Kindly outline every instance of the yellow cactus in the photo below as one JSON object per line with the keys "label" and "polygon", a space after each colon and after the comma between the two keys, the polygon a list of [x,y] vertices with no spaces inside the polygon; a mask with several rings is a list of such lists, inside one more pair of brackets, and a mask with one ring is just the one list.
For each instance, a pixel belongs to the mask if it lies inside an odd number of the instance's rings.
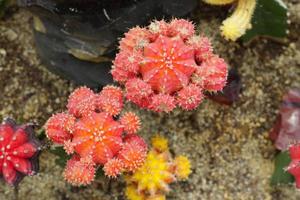
{"label": "yellow cactus", "polygon": [[175,172],[177,176],[181,179],[187,179],[191,172],[191,166],[190,162],[187,157],[183,156],[179,156],[175,158],[175,162],[176,170]]}
{"label": "yellow cactus", "polygon": [[165,138],[161,136],[157,135],[155,135],[151,140],[153,148],[154,148],[160,151],[167,151],[168,149],[168,140]]}
{"label": "yellow cactus", "polygon": [[170,168],[168,161],[165,154],[163,153],[160,154],[155,152],[153,150],[148,153],[146,161],[144,165],[137,171],[132,175],[131,181],[139,183],[138,184],[138,188],[137,186],[138,191],[149,191],[153,196],[157,191],[161,190],[166,191],[169,189],[167,183],[169,183],[175,180],[175,179],[174,175],[170,172],[169,168]]}
{"label": "yellow cactus", "polygon": [[143,195],[138,193],[136,189],[133,185],[127,185],[126,190],[126,192],[125,192],[128,199],[133,200],[143,200],[145,199]]}
{"label": "yellow cactus", "polygon": [[226,38],[224,39],[235,41],[240,37],[245,34],[247,30],[251,28],[251,21],[256,5],[256,0],[237,0],[233,1],[229,0],[203,0],[206,2],[210,4],[217,5],[221,5],[229,3],[237,2],[237,6],[233,13],[230,17],[223,21],[222,26],[220,27],[222,35]]}
{"label": "yellow cactus", "polygon": [[126,195],[129,200],[166,200],[166,199],[165,195],[157,194],[159,195],[149,196],[150,197],[145,197],[145,195],[141,193],[138,193],[138,192],[135,186],[131,185],[128,185],[126,188]]}
{"label": "yellow cactus", "polygon": [[173,159],[168,149],[168,140],[160,136],[156,136],[152,138],[153,149],[149,151],[144,165],[140,168],[134,173],[127,176],[126,179],[127,184],[126,195],[129,200],[165,200],[165,195],[169,190],[169,184],[174,182],[178,179],[187,179],[191,171],[190,168],[190,163],[188,159],[184,156],[179,156]]}

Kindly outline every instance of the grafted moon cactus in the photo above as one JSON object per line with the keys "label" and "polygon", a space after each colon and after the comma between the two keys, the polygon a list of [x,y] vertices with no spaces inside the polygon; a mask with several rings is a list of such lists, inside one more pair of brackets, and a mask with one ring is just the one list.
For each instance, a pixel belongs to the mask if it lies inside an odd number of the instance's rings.
{"label": "grafted moon cactus", "polygon": [[133,172],[142,165],[146,157],[147,148],[143,139],[136,134],[140,127],[140,120],[135,114],[130,112],[124,113],[120,120],[116,120],[123,107],[122,91],[120,88],[112,86],[106,86],[100,93],[96,94],[88,88],[84,87],[78,88],[71,94],[69,98],[66,112],[55,114],[48,120],[45,126],[47,137],[56,144],[63,145],[66,152],[73,156],[67,163],[64,174],[65,179],[73,185],[85,185],[90,183],[94,179],[96,168],[102,165],[106,175],[110,177],[116,177],[124,171]]}
{"label": "grafted moon cactus", "polygon": [[6,119],[0,126],[0,173],[6,183],[10,185],[15,186],[21,181],[23,177],[28,175],[31,176],[36,174],[38,170],[38,157],[40,150],[41,143],[36,139],[34,135],[33,126],[29,124],[22,125],[18,125],[11,119]]}
{"label": "grafted moon cactus", "polygon": [[126,178],[127,185],[126,190],[126,195],[129,200],[165,200],[165,194],[170,190],[169,185],[177,180],[186,180],[191,172],[189,160],[184,156],[178,156],[173,159],[168,149],[168,142],[165,138],[158,136],[152,137],[152,144],[153,148],[147,155],[145,163],[137,171],[132,174],[128,175]]}
{"label": "grafted moon cactus", "polygon": [[191,110],[197,107],[204,97],[203,92],[205,90],[214,92],[222,90],[226,83],[227,75],[227,66],[224,60],[213,53],[212,47],[208,38],[204,36],[195,35],[194,25],[190,22],[182,19],[174,19],[169,23],[163,21],[155,21],[145,28],[137,27],[130,29],[120,41],[120,50],[115,59],[112,71],[111,72],[115,81],[117,81],[125,86],[126,90],[126,98],[141,107],[145,108],[158,112],[170,112],[177,106],[187,110]]}

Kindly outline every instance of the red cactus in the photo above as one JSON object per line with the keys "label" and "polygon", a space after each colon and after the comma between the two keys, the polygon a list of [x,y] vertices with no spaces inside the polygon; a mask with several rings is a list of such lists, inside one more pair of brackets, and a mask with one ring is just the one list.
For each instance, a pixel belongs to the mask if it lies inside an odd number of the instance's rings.
{"label": "red cactus", "polygon": [[152,22],[151,22],[148,28],[149,32],[150,32],[150,36],[149,37],[152,42],[156,40],[159,35],[161,35],[168,36],[169,34],[169,25],[166,21],[162,20],[158,21],[156,20]]}
{"label": "red cactus", "polygon": [[187,42],[190,45],[195,49],[195,57],[197,62],[200,63],[205,60],[209,58],[209,57],[213,55],[213,49],[210,41],[209,38],[208,38],[204,36],[191,36]]}
{"label": "red cactus", "polygon": [[17,126],[12,119],[7,119],[0,126],[0,171],[5,181],[10,185],[15,186],[21,181],[24,176],[29,175],[33,175],[37,173],[38,167],[38,161],[37,157],[40,150],[40,142],[36,139],[35,139],[32,125],[27,125]]}
{"label": "red cactus", "polygon": [[111,159],[105,164],[103,170],[104,168],[105,175],[109,177],[115,178],[119,175],[120,175],[123,169],[124,169],[124,165],[122,161],[121,160],[117,158],[112,158],[114,159]]}
{"label": "red cactus", "polygon": [[147,155],[147,150],[145,142],[140,138],[138,137],[128,137],[125,142],[121,151],[119,152],[118,157],[122,162],[123,163],[123,167],[127,170],[133,172],[139,168],[140,167],[141,167],[145,160]]}
{"label": "red cactus", "polygon": [[201,101],[203,97],[203,95],[201,90],[202,89],[193,84],[190,84],[190,85],[182,89],[182,90],[178,92],[177,101],[180,107],[187,110],[191,110],[197,107]]}
{"label": "red cactus", "polygon": [[196,84],[200,86],[203,86],[205,90],[216,92],[222,90],[226,84],[227,76],[227,66],[223,59],[215,55],[210,57],[201,64],[200,68],[197,69],[192,79],[192,81]]}
{"label": "red cactus", "polygon": [[106,112],[114,116],[119,114],[121,111],[123,107],[123,100],[122,102],[123,95],[122,91],[120,88],[113,86],[106,86],[98,96],[97,94],[96,106],[97,108]]}
{"label": "red cactus", "polygon": [[53,141],[58,144],[63,144],[64,142],[65,141],[70,139],[71,138],[71,134],[73,130],[73,127],[75,123],[75,117],[66,113],[60,113],[53,115],[47,122],[45,126],[48,131],[47,132],[47,137]]}
{"label": "red cactus", "polygon": [[67,109],[68,107],[68,112],[76,117],[81,117],[87,115],[92,112],[95,108],[96,104],[96,97],[92,90],[86,87],[82,87],[77,89],[70,95],[68,102]]}
{"label": "red cactus", "polygon": [[[70,95],[68,106],[68,112],[57,114],[51,117],[45,125],[46,133],[50,139],[56,143],[64,146],[65,151],[74,157],[68,163],[65,170],[64,175],[67,181],[75,185],[88,184],[93,180],[96,165],[103,165],[106,175],[110,177],[115,177],[124,171],[131,171],[133,167],[129,168],[127,163],[137,163],[133,166],[140,166],[145,159],[146,149],[145,142],[138,136],[134,134],[139,130],[140,124],[139,118],[133,113],[129,112],[120,117],[120,120],[116,120],[123,107],[123,94],[120,88],[113,86],[107,86],[98,94],[96,94],[88,88],[83,87],[76,90]],[[136,145],[129,143],[128,134],[136,136],[131,141],[138,141]],[[139,150],[143,149],[143,155]]]}
{"label": "red cactus", "polygon": [[157,112],[169,112],[173,110],[176,106],[176,101],[174,97],[170,95],[166,94],[157,94],[152,97],[152,101],[150,105],[149,106],[150,109]]}
{"label": "red cactus", "polygon": [[[115,59],[112,74],[114,79],[120,83],[125,85],[126,91],[126,98],[136,104],[143,108],[147,108],[157,112],[170,112],[178,105],[184,109],[189,110],[197,107],[201,101],[203,95],[198,93],[205,90],[214,91],[221,91],[226,83],[227,73],[227,66],[224,60],[213,54],[211,45],[209,39],[205,37],[195,35],[194,25],[189,21],[181,19],[174,19],[169,23],[162,21],[154,21],[146,28],[135,28],[129,31],[120,42],[120,52]],[[188,91],[190,95],[193,91],[197,92],[191,96],[198,97],[193,101],[193,105],[189,105],[185,104],[183,99],[178,101],[174,100],[178,96],[183,97]],[[190,83],[195,83],[193,90],[184,88],[190,88]]]}
{"label": "red cactus", "polygon": [[135,144],[139,146],[142,149],[146,151],[147,151],[147,146],[144,140],[139,136],[135,134],[129,134],[131,135],[126,135],[124,138],[124,142],[127,143]]}
{"label": "red cactus", "polygon": [[175,36],[179,36],[184,40],[185,40],[191,37],[195,34],[194,25],[189,21],[182,19],[175,19],[171,21],[169,30],[170,34],[170,35]]}
{"label": "red cactus", "polygon": [[300,186],[300,143],[296,144],[294,144],[290,146],[289,150],[291,161],[291,162],[287,168],[286,170],[295,177],[296,182],[296,186],[299,190]]}
{"label": "red cactus", "polygon": [[118,66],[120,65],[115,65],[113,66],[112,67],[111,74],[113,75],[114,79],[115,80],[121,83],[125,83],[128,80],[135,77],[135,74],[131,72],[127,71],[124,70],[126,69],[117,68],[114,66]]}
{"label": "red cactus", "polygon": [[124,130],[129,134],[132,134],[137,132],[140,128],[140,121],[136,114],[131,112],[129,112],[125,114],[121,117],[120,121],[123,126],[124,126]]}
{"label": "red cactus", "polygon": [[128,33],[124,34],[127,36],[121,40],[120,43],[120,49],[126,51],[140,50],[141,49],[150,42],[149,41],[148,36],[149,38],[149,33],[146,29],[138,27],[136,27],[131,29],[130,29]]}
{"label": "red cactus", "polygon": [[[120,103],[118,104],[122,104],[123,103],[122,99],[123,97],[123,93],[121,89],[121,88],[114,86],[107,86],[102,89],[101,93],[99,93],[100,99],[100,103],[99,101],[98,103],[102,104],[104,103],[101,103],[101,100],[105,100],[100,98],[105,98],[111,99],[110,98],[114,99]],[[101,105],[100,108],[101,110]]]}
{"label": "red cactus", "polygon": [[136,74],[138,72],[139,68],[139,63],[141,60],[141,56],[140,58],[139,54],[129,54],[129,53],[125,51],[126,52],[121,52],[118,54],[116,56],[114,63],[114,65],[121,66],[122,66],[123,69],[130,73]]}
{"label": "red cactus", "polygon": [[95,168],[93,163],[86,162],[78,157],[80,156],[75,155],[69,160],[68,161],[66,167],[64,171],[64,177],[66,180],[74,185],[85,185],[89,184],[93,181],[95,174]]}
{"label": "red cactus", "polygon": [[143,98],[146,98],[152,94],[153,92],[150,85],[148,84],[144,81],[140,79],[136,78],[128,80],[125,86],[127,91],[127,96],[126,96],[129,100],[134,101],[138,101]]}

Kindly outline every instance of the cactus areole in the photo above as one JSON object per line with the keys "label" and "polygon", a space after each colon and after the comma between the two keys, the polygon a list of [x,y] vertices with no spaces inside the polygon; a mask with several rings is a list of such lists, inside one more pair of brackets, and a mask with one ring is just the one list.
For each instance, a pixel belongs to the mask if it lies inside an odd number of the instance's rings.
{"label": "cactus areole", "polygon": [[196,108],[204,98],[203,91],[207,91],[216,92],[222,90],[226,83],[227,75],[227,66],[224,60],[217,55],[213,53],[212,47],[208,38],[195,34],[194,26],[191,22],[181,19],[174,19],[169,23],[163,21],[155,21],[145,28],[137,27],[130,29],[120,41],[119,52],[115,58],[112,73],[114,80],[124,85],[126,89],[126,98],[141,107],[145,108],[158,112],[171,112],[177,105],[185,110],[191,110]]}
{"label": "cactus areole", "polygon": [[12,119],[6,119],[0,126],[0,171],[3,178],[5,182],[12,186],[17,186],[24,176],[30,175],[35,175],[37,172],[39,167],[38,162],[38,157],[40,150],[40,143],[34,136],[33,126],[28,124],[18,126]]}

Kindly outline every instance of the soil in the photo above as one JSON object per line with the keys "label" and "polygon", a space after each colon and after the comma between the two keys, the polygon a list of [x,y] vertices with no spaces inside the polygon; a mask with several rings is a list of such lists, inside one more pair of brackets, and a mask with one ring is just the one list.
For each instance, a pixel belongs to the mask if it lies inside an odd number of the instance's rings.
{"label": "soil", "polygon": [[[173,184],[167,199],[178,200],[221,200],[225,199],[248,200],[266,200],[270,199],[279,200],[286,199],[293,200],[300,199],[300,194],[293,185],[270,186],[270,178],[274,169],[274,157],[277,152],[267,135],[274,123],[284,93],[289,89],[295,87],[300,88],[300,2],[293,0],[285,1],[290,9],[290,22],[289,35],[281,42],[264,39],[254,41],[249,44],[227,42],[216,31],[226,15],[217,8],[200,5],[193,20],[199,24],[199,29],[212,38],[216,52],[226,59],[230,66],[237,69],[243,81],[242,90],[239,101],[230,107],[206,99],[196,111],[184,112],[176,110],[170,114],[157,114],[139,109],[128,103],[125,110],[131,110],[137,112],[142,119],[143,125],[141,134],[149,143],[149,138],[157,132],[168,138],[172,152],[176,154],[183,154],[189,157],[192,163],[192,173],[188,181]],[[69,93],[75,88],[74,84],[51,73],[41,64],[36,53],[30,24],[32,17],[28,11],[13,9],[10,14],[0,21],[0,119],[10,116],[23,123],[33,121],[39,125],[38,133],[51,114],[64,110]],[[104,177],[97,179],[91,186],[78,188],[72,187],[64,181],[62,174],[63,169],[54,163],[56,156],[44,150],[40,158],[40,171],[38,175],[24,178],[19,187],[19,199],[25,200],[90,199],[113,200],[124,199],[124,182],[122,178],[111,181]],[[16,199],[14,189],[1,183],[0,188],[0,199]]]}

